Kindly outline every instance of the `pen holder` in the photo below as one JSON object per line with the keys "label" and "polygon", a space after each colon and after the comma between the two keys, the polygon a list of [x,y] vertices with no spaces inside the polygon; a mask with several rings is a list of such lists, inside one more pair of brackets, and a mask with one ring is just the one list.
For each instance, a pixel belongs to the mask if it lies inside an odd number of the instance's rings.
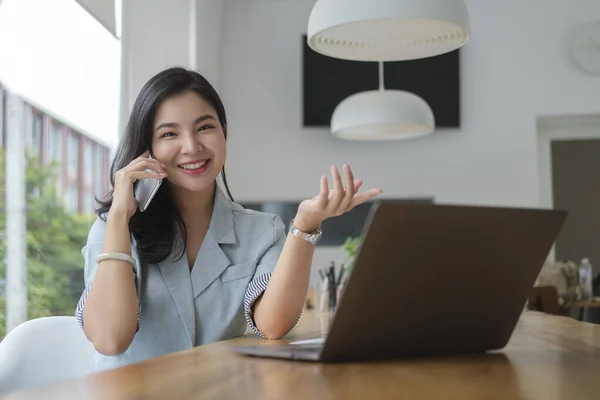
{"label": "pen holder", "polygon": [[343,264],[337,270],[333,261],[330,266],[318,269],[320,279],[313,283],[313,300],[315,311],[318,316],[322,330],[327,330],[335,314],[346,283],[345,269]]}
{"label": "pen holder", "polygon": [[318,326],[317,327],[321,336],[325,336],[328,334],[331,322],[335,312],[335,306],[331,299],[328,280],[320,280],[313,285],[313,295],[314,311]]}
{"label": "pen holder", "polygon": [[313,299],[315,311],[322,313],[327,313],[334,314],[336,311],[345,286],[345,282],[339,285],[332,284],[332,282],[326,278],[317,282],[313,286]]}

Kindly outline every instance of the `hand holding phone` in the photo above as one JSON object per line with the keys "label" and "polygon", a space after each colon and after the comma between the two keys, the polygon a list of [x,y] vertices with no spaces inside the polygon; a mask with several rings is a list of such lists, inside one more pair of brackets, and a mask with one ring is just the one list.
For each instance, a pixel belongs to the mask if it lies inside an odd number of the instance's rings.
{"label": "hand holding phone", "polygon": [[128,165],[117,172],[115,176],[115,186],[113,194],[113,203],[110,210],[121,214],[125,213],[130,218],[139,208],[142,212],[146,210],[161,184],[163,179],[167,176],[166,172],[160,162],[152,157],[148,150]]}
{"label": "hand holding phone", "polygon": [[[137,202],[140,212],[144,212],[147,209],[162,183],[162,179],[150,178],[144,178],[136,181],[134,185],[134,195]],[[146,171],[154,172],[152,170],[148,169]]]}

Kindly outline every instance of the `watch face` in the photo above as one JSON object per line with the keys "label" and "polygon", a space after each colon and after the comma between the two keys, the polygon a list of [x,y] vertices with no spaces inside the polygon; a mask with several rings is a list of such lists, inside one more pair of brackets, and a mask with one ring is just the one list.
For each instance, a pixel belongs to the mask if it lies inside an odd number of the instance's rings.
{"label": "watch face", "polygon": [[596,74],[600,74],[600,21],[593,21],[581,25],[576,28],[574,32],[572,44],[572,55],[575,62],[581,69],[589,73]]}

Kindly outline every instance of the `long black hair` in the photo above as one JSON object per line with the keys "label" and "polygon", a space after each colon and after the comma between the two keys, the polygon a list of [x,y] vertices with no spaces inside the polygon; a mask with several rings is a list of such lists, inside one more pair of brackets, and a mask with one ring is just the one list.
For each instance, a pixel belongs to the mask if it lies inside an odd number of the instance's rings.
{"label": "long black hair", "polygon": [[[211,84],[199,73],[179,67],[173,67],[160,72],[149,80],[141,90],[134,104],[124,133],[120,141],[111,167],[110,178],[112,188],[103,201],[98,201],[101,206],[95,211],[104,221],[112,204],[116,172],[123,168],[146,151],[151,148],[155,115],[160,104],[166,99],[192,89],[215,109],[226,140],[227,138],[227,125],[225,109],[219,96]],[[175,241],[178,231],[183,234],[184,242],[180,249],[180,259],[185,253],[186,231],[184,222],[171,194],[169,185],[162,184],[147,210],[143,212],[136,212],[129,221],[129,228],[137,243],[137,250],[142,264],[158,263],[165,260],[174,251]],[[224,166],[221,175],[228,196],[233,200],[227,183]]]}

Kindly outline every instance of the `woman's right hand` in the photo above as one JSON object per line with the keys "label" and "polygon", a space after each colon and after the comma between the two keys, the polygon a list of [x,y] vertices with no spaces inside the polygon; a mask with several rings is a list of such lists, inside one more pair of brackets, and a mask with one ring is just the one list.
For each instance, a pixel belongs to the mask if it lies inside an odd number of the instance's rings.
{"label": "woman's right hand", "polygon": [[140,179],[147,179],[151,178],[158,179],[164,179],[167,175],[163,164],[155,159],[148,158],[149,151],[146,151],[137,158],[132,161],[125,167],[116,172],[112,204],[109,213],[113,213],[130,218],[134,215],[137,210],[137,202],[134,197],[133,186],[136,181]]}

